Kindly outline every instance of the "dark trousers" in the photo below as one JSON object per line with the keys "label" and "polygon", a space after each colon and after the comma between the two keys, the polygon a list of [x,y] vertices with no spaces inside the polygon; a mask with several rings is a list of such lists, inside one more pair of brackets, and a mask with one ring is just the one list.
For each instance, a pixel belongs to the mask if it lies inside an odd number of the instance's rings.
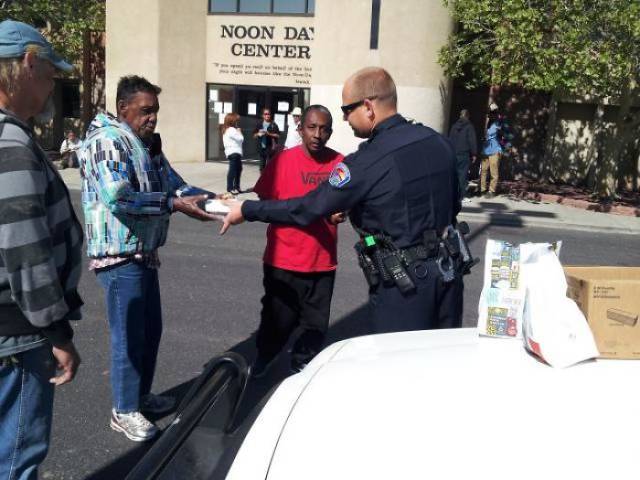
{"label": "dark trousers", "polygon": [[303,273],[286,270],[264,264],[263,268],[264,272],[263,283],[265,291],[262,301],[261,323],[257,335],[257,344],[258,354],[268,359],[272,358],[280,352],[287,342],[291,334],[298,326],[302,330],[293,347],[291,362],[294,367],[306,364],[321,350],[326,336],[330,314],[330,308],[336,271]]}
{"label": "dark trousers", "polygon": [[446,328],[459,328],[462,324],[463,298],[463,281],[459,275],[451,282],[445,283],[434,259],[415,262],[406,269],[416,285],[416,292],[404,296],[396,286],[386,286],[380,285],[370,292],[369,305],[373,333],[384,333],[400,331],[422,330]]}
{"label": "dark trousers", "polygon": [[462,199],[465,197],[468,185],[468,173],[470,162],[470,157],[469,152],[456,153],[456,167],[458,176],[459,188],[459,198]]}
{"label": "dark trousers", "polygon": [[234,190],[240,191],[240,181],[242,169],[242,162],[241,155],[236,153],[237,154],[232,154],[227,157],[229,162],[228,172],[227,177],[227,191],[230,192]]}
{"label": "dark trousers", "polygon": [[271,149],[259,147],[259,152],[260,160],[259,169],[261,173],[263,170],[271,157],[272,153]]}

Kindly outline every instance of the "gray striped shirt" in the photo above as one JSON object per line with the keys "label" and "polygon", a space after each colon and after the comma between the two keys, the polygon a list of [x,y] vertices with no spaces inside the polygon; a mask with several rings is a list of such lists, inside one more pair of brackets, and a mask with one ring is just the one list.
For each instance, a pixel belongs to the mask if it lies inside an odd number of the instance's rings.
{"label": "gray striped shirt", "polygon": [[0,357],[14,353],[2,348],[3,343],[7,346],[6,337],[13,337],[11,350],[34,343],[34,335],[41,334],[53,343],[63,343],[71,339],[67,320],[79,319],[82,302],[76,290],[81,272],[82,228],[75,215],[66,186],[44,153],[33,139],[31,129],[17,118],[0,110]]}

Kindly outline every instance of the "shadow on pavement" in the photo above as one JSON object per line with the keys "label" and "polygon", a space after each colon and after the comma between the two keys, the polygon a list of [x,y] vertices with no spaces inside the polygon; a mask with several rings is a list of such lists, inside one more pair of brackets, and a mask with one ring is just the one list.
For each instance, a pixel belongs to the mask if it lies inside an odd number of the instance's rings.
{"label": "shadow on pavement", "polygon": [[95,472],[86,477],[85,480],[103,480],[124,479],[129,472],[153,445],[154,442],[147,442],[145,443],[141,443],[137,446]]}
{"label": "shadow on pavement", "polygon": [[[245,421],[252,423],[255,417],[277,385],[281,383],[289,374],[289,357],[288,348],[285,348],[267,376],[261,379],[250,379],[237,412],[234,424],[237,428],[246,427]],[[329,329],[326,345],[349,338],[369,334],[370,328],[367,319],[367,308],[365,304],[334,322]],[[124,479],[128,473],[140,460],[152,446],[154,442],[140,444],[87,477],[87,480],[103,480]],[[245,357],[250,364],[255,355],[255,333],[246,339],[229,349]],[[178,405],[197,377],[194,377],[162,393],[164,395],[176,396]],[[162,419],[149,416],[150,419],[168,426],[172,418],[165,415]],[[289,345],[295,340],[292,338]]]}

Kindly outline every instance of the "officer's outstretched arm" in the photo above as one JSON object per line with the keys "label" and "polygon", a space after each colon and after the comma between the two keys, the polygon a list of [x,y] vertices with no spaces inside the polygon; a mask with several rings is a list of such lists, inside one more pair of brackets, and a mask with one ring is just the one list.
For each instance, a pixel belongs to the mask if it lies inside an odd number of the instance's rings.
{"label": "officer's outstretched arm", "polygon": [[362,200],[366,191],[366,188],[344,188],[333,186],[329,182],[325,182],[317,188],[304,196],[285,200],[251,201],[245,201],[242,206],[242,214],[247,221],[260,221],[270,223],[277,223],[304,226],[308,225],[321,218],[325,218],[334,213],[342,211],[347,211]]}

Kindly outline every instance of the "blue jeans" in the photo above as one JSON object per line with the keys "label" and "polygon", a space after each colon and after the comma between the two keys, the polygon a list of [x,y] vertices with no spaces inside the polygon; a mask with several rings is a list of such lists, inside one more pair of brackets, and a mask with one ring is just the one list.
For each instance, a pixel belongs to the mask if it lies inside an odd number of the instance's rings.
{"label": "blue jeans", "polygon": [[162,321],[160,295],[157,269],[149,268],[140,263],[128,262],[129,263],[108,268],[97,272],[97,277],[105,292],[107,312],[110,329],[111,353],[111,380],[113,408],[120,413],[139,411],[140,397],[150,392],[155,370],[157,357],[162,331]]}
{"label": "blue jeans", "polygon": [[54,387],[49,381],[55,374],[55,364],[52,353],[51,347],[48,343],[39,347],[13,355],[17,362],[0,367],[0,480],[36,480],[38,466],[44,461],[48,450],[52,419]]}

